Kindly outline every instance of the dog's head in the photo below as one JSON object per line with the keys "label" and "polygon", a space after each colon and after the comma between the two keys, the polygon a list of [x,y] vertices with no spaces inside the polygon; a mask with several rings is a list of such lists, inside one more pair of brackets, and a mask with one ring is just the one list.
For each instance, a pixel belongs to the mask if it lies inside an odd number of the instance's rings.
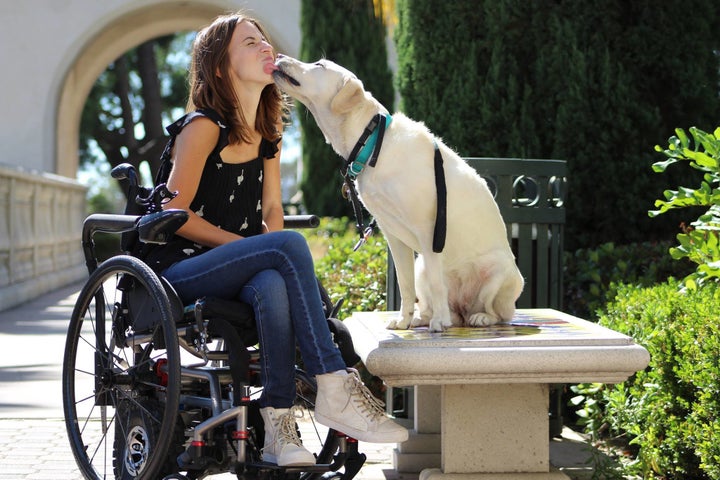
{"label": "dog's head", "polygon": [[336,114],[340,114],[354,107],[366,97],[362,82],[350,71],[328,60],[323,59],[313,63],[305,63],[290,57],[279,55],[276,63],[277,69],[273,74],[275,81],[279,88],[305,105],[312,110],[319,108],[329,109]]}
{"label": "dog's head", "polygon": [[340,154],[344,155],[341,144],[347,135],[338,131],[348,124],[366,122],[360,127],[361,131],[369,119],[380,110],[385,110],[364,88],[362,82],[350,71],[328,60],[323,59],[314,63],[305,63],[290,57],[279,55],[276,64],[277,69],[273,74],[276,85],[283,91],[305,105],[312,114],[326,138]]}

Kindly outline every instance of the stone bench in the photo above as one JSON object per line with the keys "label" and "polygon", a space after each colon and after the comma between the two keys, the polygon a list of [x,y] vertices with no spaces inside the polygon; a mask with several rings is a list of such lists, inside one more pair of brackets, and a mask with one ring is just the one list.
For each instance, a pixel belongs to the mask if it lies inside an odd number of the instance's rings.
{"label": "stone bench", "polygon": [[510,324],[481,328],[453,328],[441,333],[431,333],[425,328],[409,330],[386,330],[385,325],[396,312],[358,312],[344,322],[351,332],[358,353],[371,373],[378,376],[389,386],[430,386],[416,388],[414,423],[410,439],[396,448],[396,467],[405,454],[424,468],[420,474],[420,480],[533,480],[568,479],[564,474],[552,469],[549,460],[548,392],[550,384],[592,382],[619,383],[648,365],[649,353],[627,336],[552,309],[519,309]]}

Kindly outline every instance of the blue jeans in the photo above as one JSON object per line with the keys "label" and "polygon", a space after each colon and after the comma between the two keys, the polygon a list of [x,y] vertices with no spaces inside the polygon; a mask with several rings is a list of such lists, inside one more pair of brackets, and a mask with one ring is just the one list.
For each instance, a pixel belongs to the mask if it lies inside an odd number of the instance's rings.
{"label": "blue jeans", "polygon": [[294,231],[280,231],[250,237],[219,246],[203,254],[175,263],[163,272],[163,276],[173,285],[183,302],[190,303],[204,296],[240,300],[251,305],[255,312],[261,355],[261,378],[264,388],[260,401],[261,407],[287,408],[292,405],[295,397],[294,371],[296,343],[300,350],[306,371],[313,375],[344,369],[345,365],[339,352],[332,340],[323,309],[310,251],[303,236]]}

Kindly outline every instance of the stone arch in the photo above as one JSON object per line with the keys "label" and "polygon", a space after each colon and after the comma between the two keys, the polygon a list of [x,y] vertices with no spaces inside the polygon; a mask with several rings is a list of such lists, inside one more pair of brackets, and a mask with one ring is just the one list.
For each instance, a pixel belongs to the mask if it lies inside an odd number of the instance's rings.
{"label": "stone arch", "polygon": [[[218,15],[229,11],[227,1],[221,4],[183,1],[150,5],[121,13],[104,24],[100,24],[95,35],[81,47],[75,58],[71,60],[60,86],[55,121],[56,130],[55,145],[55,173],[72,178],[76,176],[78,168],[79,132],[82,111],[89,92],[99,76],[111,62],[128,50],[150,39],[184,30],[196,30],[209,23]],[[299,19],[285,17],[283,21],[292,25],[274,25],[265,18],[276,18],[277,8],[276,2],[260,2],[243,9],[263,22],[278,49],[293,55],[299,43]]]}

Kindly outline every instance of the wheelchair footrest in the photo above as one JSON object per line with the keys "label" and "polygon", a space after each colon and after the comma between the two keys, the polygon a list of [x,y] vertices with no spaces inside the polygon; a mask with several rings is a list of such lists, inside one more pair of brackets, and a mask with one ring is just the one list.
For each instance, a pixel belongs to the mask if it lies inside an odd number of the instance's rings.
{"label": "wheelchair footrest", "polygon": [[314,473],[323,473],[331,471],[331,465],[327,464],[318,464],[310,466],[278,466],[277,464],[266,462],[253,462],[245,464],[246,468],[271,471],[280,471],[288,473],[299,473],[303,472]]}

